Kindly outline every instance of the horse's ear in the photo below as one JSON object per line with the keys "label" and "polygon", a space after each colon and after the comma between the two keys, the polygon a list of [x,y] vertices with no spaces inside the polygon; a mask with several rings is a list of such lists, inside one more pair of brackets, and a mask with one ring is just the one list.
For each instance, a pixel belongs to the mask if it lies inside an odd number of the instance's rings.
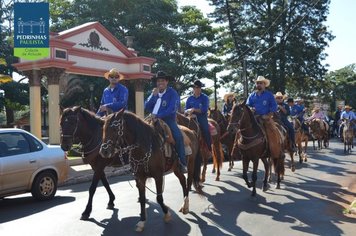
{"label": "horse's ear", "polygon": [[242,105],[246,105],[247,99],[243,99],[245,100],[242,102]]}

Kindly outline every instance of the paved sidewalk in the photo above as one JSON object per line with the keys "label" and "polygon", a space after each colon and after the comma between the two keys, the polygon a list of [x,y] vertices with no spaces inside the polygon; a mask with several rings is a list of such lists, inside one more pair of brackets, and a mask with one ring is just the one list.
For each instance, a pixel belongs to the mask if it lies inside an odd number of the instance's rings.
{"label": "paved sidewalk", "polygon": [[[60,186],[65,186],[86,182],[90,182],[92,179],[94,172],[89,164],[85,164],[83,163],[81,158],[77,158],[79,159],[70,160],[69,163],[69,173],[67,181],[63,184]],[[105,170],[106,176],[109,177],[122,175],[130,173],[128,165],[123,167],[118,168],[110,167],[106,167]]]}

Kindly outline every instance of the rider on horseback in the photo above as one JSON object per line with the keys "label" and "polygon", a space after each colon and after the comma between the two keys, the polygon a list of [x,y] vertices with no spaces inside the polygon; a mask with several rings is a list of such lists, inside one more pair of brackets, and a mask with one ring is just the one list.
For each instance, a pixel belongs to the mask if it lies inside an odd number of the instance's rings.
{"label": "rider on horseback", "polygon": [[208,96],[206,94],[202,93],[201,88],[205,86],[201,81],[197,80],[196,80],[192,86],[194,90],[193,91],[193,95],[192,95],[187,99],[185,107],[185,113],[192,114],[196,115],[198,123],[200,124],[200,128],[201,128],[204,139],[207,145],[209,151],[211,151],[211,144],[212,144],[211,140],[211,136],[209,130],[208,116],[209,100]]}
{"label": "rider on horseback", "polygon": [[168,87],[168,81],[175,79],[171,76],[168,76],[164,71],[158,71],[156,75],[152,79],[153,82],[156,83],[156,88],[153,89],[152,93],[145,102],[145,110],[146,110],[152,113],[152,118],[159,118],[166,122],[166,123],[170,128],[175,141],[175,148],[179,158],[180,162],[180,168],[183,173],[187,173],[185,154],[184,143],[182,134],[177,124],[176,119],[176,113],[179,107],[180,103],[179,96],[177,92],[172,87]]}
{"label": "rider on horseback", "polygon": [[222,112],[225,117],[229,115],[232,109],[234,104],[235,104],[235,94],[233,93],[228,93],[224,95],[224,101],[223,108],[223,112]]}
{"label": "rider on horseback", "polygon": [[293,125],[289,122],[288,117],[290,115],[290,111],[289,107],[283,100],[287,97],[280,92],[278,92],[275,94],[275,98],[278,106],[277,112],[279,115],[279,117],[284,126],[286,127],[289,135],[290,141],[291,139],[292,147],[293,151],[294,151],[296,146],[295,143],[295,134]]}
{"label": "rider on horseback", "polygon": [[[339,129],[339,134],[342,139],[342,136],[344,124],[344,120],[348,119],[352,123],[353,123],[355,122],[356,118],[356,114],[352,111],[351,110],[352,108],[348,105],[346,105],[343,112],[341,114],[340,119],[342,123],[340,124]],[[356,131],[356,125],[354,124],[353,127],[354,131]]]}
{"label": "rider on horseback", "polygon": [[309,131],[307,126],[305,125],[304,120],[304,115],[306,110],[307,109],[303,107],[305,106],[300,106],[299,104],[295,104],[293,98],[288,98],[287,101],[288,106],[289,104],[290,110],[290,115],[294,117],[295,116],[296,116],[302,125],[302,129],[303,129],[305,133],[308,133]]}
{"label": "rider on horseback", "polygon": [[104,116],[107,114],[105,113],[109,111],[110,108],[113,112],[116,112],[127,107],[128,95],[128,89],[123,85],[118,82],[122,80],[123,80],[124,76],[115,69],[111,69],[110,71],[105,73],[104,76],[110,82],[109,86],[104,89],[99,109],[98,108],[97,115],[100,116]]}

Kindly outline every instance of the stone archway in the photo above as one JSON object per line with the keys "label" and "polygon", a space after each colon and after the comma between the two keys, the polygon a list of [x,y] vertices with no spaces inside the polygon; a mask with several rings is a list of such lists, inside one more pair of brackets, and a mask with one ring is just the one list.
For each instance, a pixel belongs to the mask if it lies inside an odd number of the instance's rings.
{"label": "stone archway", "polygon": [[151,68],[156,59],[138,56],[136,51],[131,48],[126,47],[98,22],[91,22],[57,33],[51,33],[50,38],[50,57],[35,61],[21,61],[13,65],[29,79],[30,93],[30,120],[31,132],[41,139],[41,95],[40,90],[41,82],[41,78],[46,78],[48,86],[49,136],[49,144],[59,144],[60,140],[59,128],[60,106],[59,108],[60,96],[60,78],[64,73],[69,74],[77,74],[90,76],[103,77],[104,73],[112,68],[116,68],[124,75],[127,82],[134,83],[135,91],[135,111],[138,116],[143,117],[144,113],[144,84],[152,77]]}

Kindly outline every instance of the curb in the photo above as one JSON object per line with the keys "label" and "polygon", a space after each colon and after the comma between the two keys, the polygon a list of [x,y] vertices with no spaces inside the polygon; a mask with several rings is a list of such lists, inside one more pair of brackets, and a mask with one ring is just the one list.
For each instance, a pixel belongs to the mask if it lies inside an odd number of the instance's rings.
{"label": "curb", "polygon": [[[72,177],[67,179],[64,183],[60,185],[61,187],[66,186],[68,186],[81,183],[90,182],[91,182],[94,173],[93,170],[88,171],[91,172],[88,175],[88,173],[81,175]],[[106,177],[108,178],[117,176],[126,175],[129,173],[132,173],[130,172],[130,168],[129,166],[126,166],[117,168],[111,167],[107,167],[105,170]],[[87,171],[83,171],[83,173],[87,172]],[[81,158],[80,161],[82,161]]]}

